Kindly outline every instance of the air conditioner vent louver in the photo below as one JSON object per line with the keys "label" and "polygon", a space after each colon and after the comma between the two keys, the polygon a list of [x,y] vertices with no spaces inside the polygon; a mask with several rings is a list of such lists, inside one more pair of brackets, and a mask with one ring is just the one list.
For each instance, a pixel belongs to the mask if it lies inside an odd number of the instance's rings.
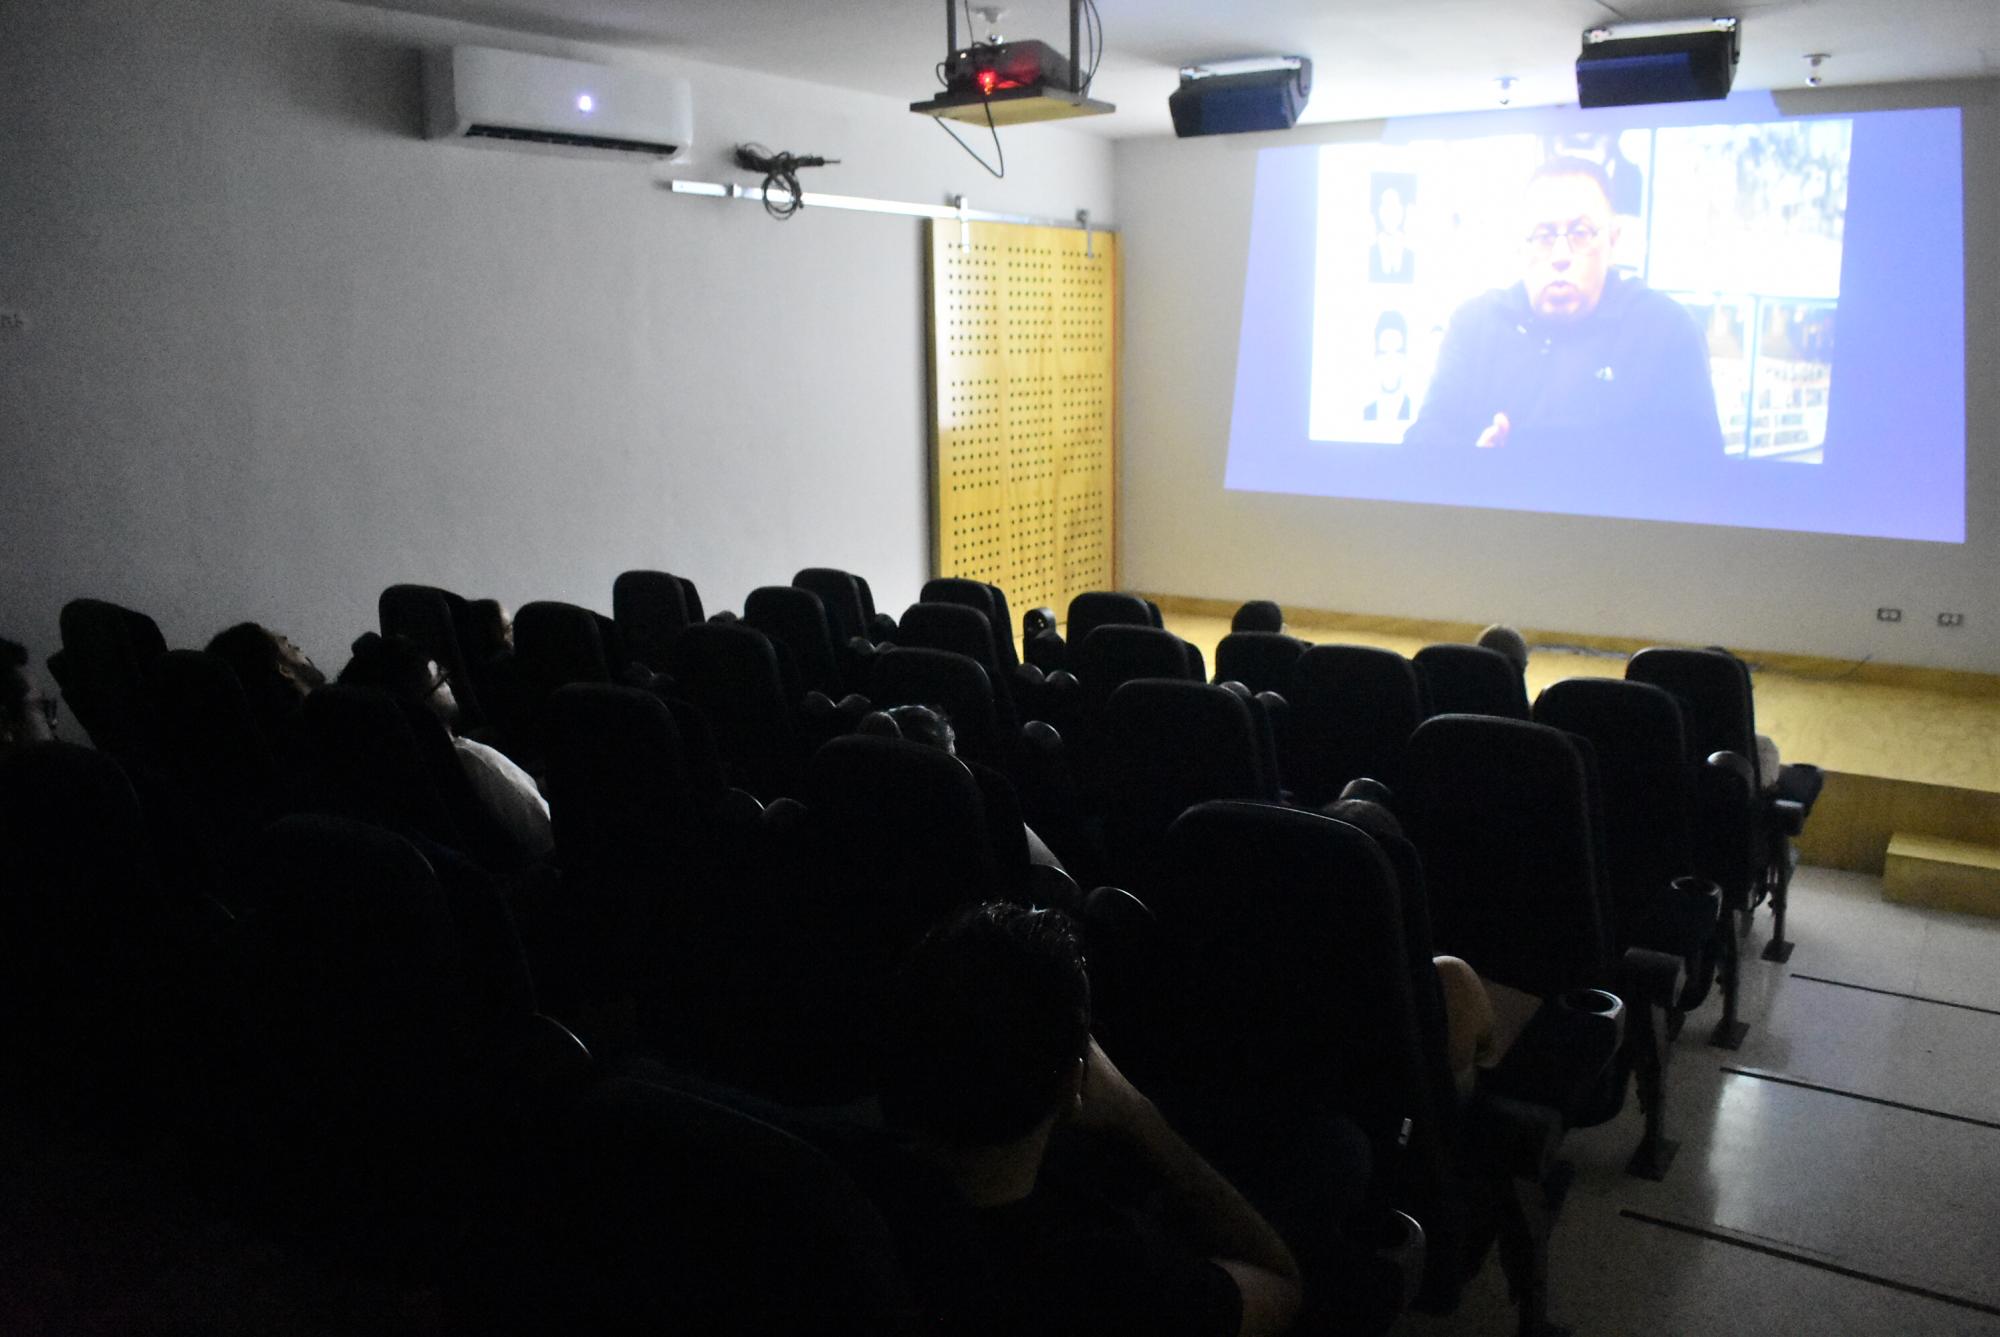
{"label": "air conditioner vent louver", "polygon": [[576,148],[599,149],[641,153],[669,158],[678,151],[676,146],[610,137],[551,131],[532,130],[490,125],[473,125],[464,132],[465,138],[484,138]]}

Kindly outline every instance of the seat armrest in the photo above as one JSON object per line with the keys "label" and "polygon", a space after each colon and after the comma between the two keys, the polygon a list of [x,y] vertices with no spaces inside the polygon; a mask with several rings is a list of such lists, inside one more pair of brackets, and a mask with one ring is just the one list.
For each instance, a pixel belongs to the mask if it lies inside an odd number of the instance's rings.
{"label": "seat armrest", "polygon": [[1806,812],[1804,805],[1793,800],[1781,799],[1767,799],[1765,805],[1765,811],[1781,833],[1787,836],[1795,837],[1802,833]]}
{"label": "seat armrest", "polygon": [[1628,997],[1644,1000],[1662,1009],[1671,1008],[1680,995],[1685,983],[1685,963],[1682,957],[1634,946],[1624,952],[1620,962],[1620,988]]}

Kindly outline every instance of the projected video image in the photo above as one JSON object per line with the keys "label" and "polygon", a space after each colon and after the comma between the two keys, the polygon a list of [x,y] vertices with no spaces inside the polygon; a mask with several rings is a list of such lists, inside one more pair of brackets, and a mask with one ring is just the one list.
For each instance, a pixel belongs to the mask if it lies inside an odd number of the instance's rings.
{"label": "projected video image", "polygon": [[1708,451],[1812,463],[1823,458],[1852,122],[1840,120],[1325,147],[1320,152],[1311,436],[1316,440],[1502,448],[1521,438],[1617,434],[1628,449]]}
{"label": "projected video image", "polygon": [[1636,111],[1483,117],[1510,132],[1475,134],[1470,118],[1451,118],[1427,135],[1415,123],[1370,142],[1266,150],[1261,154],[1227,484],[1234,488],[1962,541],[1964,436],[1962,218],[1958,112],[1947,110],[1699,122],[1741,110],[1676,108],[1639,123]]}

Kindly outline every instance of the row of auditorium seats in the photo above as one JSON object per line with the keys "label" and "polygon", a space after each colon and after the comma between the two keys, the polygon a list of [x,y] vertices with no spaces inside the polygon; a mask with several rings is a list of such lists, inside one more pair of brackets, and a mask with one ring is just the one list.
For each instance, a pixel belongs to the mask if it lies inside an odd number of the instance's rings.
{"label": "row of auditorium seats", "polygon": [[[522,606],[512,661],[468,662],[463,598],[424,586],[385,590],[380,615],[450,670],[472,717],[541,776],[556,827],[552,866],[507,847],[460,794],[437,721],[362,689],[326,687],[307,699],[300,753],[273,756],[222,666],[166,643],[144,615],[82,600],[65,610],[57,679],[102,752],[50,744],[0,761],[13,1013],[43,1018],[11,1056],[62,1102],[174,1125],[262,1212],[446,1280],[472,1327],[522,1326],[587,1293],[596,1327],[895,1331],[915,1320],[881,1145],[795,1115],[867,1095],[875,1079],[885,980],[903,949],[944,911],[989,897],[1065,907],[1084,922],[1104,1042],[1275,1220],[1306,1240],[1316,1218],[1295,1163],[1333,1122],[1361,1131],[1372,1168],[1348,1229],[1320,1245],[1323,1278],[1368,1276],[1373,1231],[1401,1211],[1425,1233],[1401,1273],[1423,1308],[1448,1309],[1497,1238],[1527,1332],[1544,1322],[1548,1219],[1560,1199],[1562,1131],[1611,1119],[1635,1084],[1647,1121],[1632,1170],[1667,1172],[1663,1075],[1673,1031],[1719,967],[1734,1021],[1736,930],[1771,877],[1771,822],[1790,820],[1700,701],[1645,680],[1680,651],[1636,656],[1631,680],[1558,683],[1528,712],[1435,713],[1416,664],[1382,650],[1229,637],[1211,685],[1198,655],[1131,595],[1079,595],[1063,635],[1036,609],[1017,656],[1004,594],[974,581],[934,581],[898,620],[875,613],[864,581],[818,568],[750,595],[741,619],[706,619],[693,584],[661,572],[621,576],[611,618],[560,603]],[[1437,952],[1539,1003],[1519,1043],[1463,1102],[1447,1067]],[[847,732],[864,709],[907,702],[942,706],[958,725],[962,756]],[[1312,812],[1362,776],[1383,782],[1408,839]],[[1338,1294],[1346,1330],[1380,1329],[1404,1292],[1356,1285]],[[1023,818],[1060,853],[1076,880],[1029,863]]]}

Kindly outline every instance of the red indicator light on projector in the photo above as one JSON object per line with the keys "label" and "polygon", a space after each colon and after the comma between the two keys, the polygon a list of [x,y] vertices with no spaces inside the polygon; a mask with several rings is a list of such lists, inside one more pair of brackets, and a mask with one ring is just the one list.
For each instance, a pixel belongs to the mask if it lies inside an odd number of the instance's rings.
{"label": "red indicator light on projector", "polygon": [[997,72],[991,68],[980,70],[977,75],[977,81],[982,94],[989,95],[993,92],[998,80]]}

